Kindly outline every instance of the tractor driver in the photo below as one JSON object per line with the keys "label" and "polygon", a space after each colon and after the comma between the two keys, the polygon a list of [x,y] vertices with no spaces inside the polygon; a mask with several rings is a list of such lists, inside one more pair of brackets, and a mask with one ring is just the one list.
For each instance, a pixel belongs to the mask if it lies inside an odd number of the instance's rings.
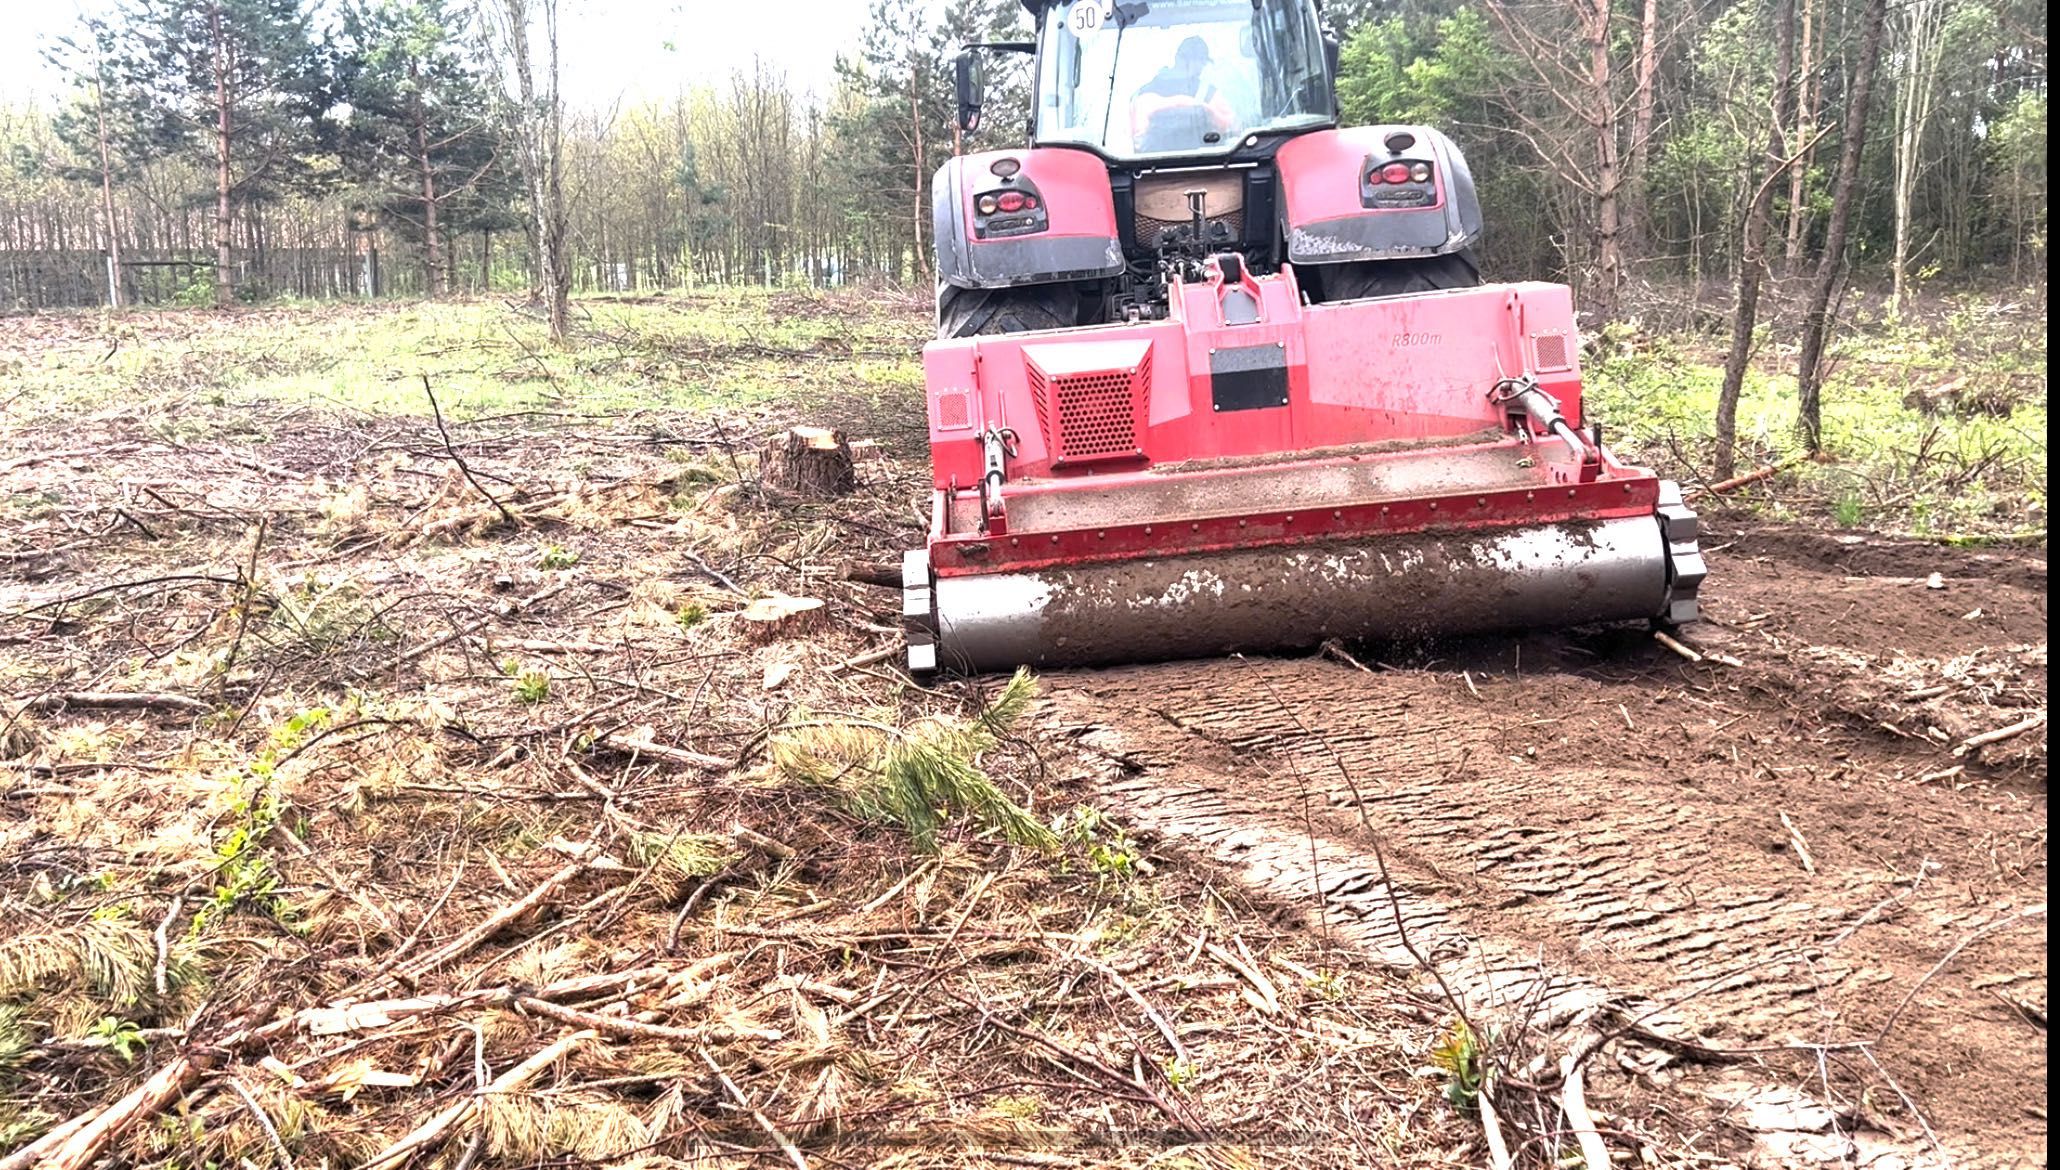
{"label": "tractor driver", "polygon": [[1214,84],[1204,82],[1202,73],[1212,60],[1206,43],[1201,36],[1189,36],[1178,46],[1173,63],[1162,70],[1136,92],[1131,105],[1132,136],[1141,152],[1153,153],[1202,147],[1206,133],[1226,133],[1233,127],[1234,115],[1229,102]]}

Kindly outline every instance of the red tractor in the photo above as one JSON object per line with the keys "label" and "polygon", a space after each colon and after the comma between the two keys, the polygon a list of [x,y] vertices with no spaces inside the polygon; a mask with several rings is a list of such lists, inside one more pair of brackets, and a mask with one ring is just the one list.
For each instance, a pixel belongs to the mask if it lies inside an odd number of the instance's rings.
{"label": "red tractor", "polygon": [[1582,413],[1578,341],[1569,289],[1546,283],[1482,285],[1471,253],[1483,230],[1471,176],[1458,146],[1430,126],[1339,127],[1335,44],[1322,33],[1316,0],[1024,0],[1039,28],[1035,43],[970,47],[958,62],[958,117],[968,131],[981,120],[983,51],[1035,53],[1030,146],[951,158],[934,179],[939,339],[924,349],[934,484],[930,540],[904,559],[904,597],[911,669],[987,670],[1022,664],[1103,663],[1309,646],[1330,638],[1395,638],[1632,619],[1693,621],[1702,573],[1694,518],[1674,485],[1613,458]]}

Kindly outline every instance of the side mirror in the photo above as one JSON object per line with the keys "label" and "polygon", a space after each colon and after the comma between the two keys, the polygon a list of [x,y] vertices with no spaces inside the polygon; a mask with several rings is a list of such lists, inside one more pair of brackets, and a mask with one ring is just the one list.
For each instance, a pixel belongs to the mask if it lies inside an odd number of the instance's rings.
{"label": "side mirror", "polygon": [[985,79],[984,60],[977,48],[965,48],[958,54],[955,64],[955,89],[958,127],[969,134],[979,128],[984,101]]}

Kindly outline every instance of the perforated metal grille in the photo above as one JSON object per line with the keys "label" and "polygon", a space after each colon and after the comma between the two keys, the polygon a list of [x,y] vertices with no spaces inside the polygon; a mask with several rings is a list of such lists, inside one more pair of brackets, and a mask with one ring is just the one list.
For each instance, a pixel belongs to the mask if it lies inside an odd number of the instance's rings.
{"label": "perforated metal grille", "polygon": [[1057,379],[1055,383],[1060,431],[1058,447],[1062,458],[1133,453],[1137,447],[1130,391],[1130,377],[1124,374],[1099,374]]}
{"label": "perforated metal grille", "polygon": [[[1134,216],[1134,232],[1139,245],[1145,247],[1156,247],[1163,232],[1170,228],[1186,228],[1191,220],[1164,220],[1151,217],[1140,213]],[[1208,217],[1207,223],[1211,225],[1220,223],[1227,225],[1230,239],[1235,242],[1243,238],[1243,212],[1239,211]]]}
{"label": "perforated metal grille", "polygon": [[1541,370],[1561,370],[1569,368],[1567,340],[1564,334],[1541,334],[1533,340],[1537,366]]}

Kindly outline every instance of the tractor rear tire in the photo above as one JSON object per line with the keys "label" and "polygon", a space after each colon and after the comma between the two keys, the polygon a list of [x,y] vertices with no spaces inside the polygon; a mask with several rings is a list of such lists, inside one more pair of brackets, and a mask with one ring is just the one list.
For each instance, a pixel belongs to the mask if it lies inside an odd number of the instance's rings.
{"label": "tractor rear tire", "polygon": [[1471,254],[1464,251],[1431,257],[1377,261],[1368,261],[1322,266],[1320,273],[1322,302],[1329,302],[1476,287],[1483,283]]}
{"label": "tractor rear tire", "polygon": [[945,339],[1069,328],[1079,324],[1079,298],[1070,287],[1062,285],[1029,286],[1005,289],[965,289],[945,284],[939,291],[937,336]]}

